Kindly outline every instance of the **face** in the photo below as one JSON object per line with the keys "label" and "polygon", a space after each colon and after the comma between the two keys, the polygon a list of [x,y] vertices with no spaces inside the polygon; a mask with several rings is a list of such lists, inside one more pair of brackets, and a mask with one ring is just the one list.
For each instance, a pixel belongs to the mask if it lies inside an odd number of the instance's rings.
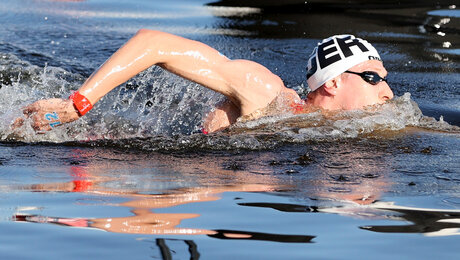
{"label": "face", "polygon": [[[342,73],[337,79],[337,92],[335,97],[341,109],[349,110],[362,108],[366,106],[377,104],[381,104],[393,98],[393,93],[388,84],[384,81],[379,82],[375,86],[362,79],[359,75],[347,73]],[[387,76],[387,72],[382,62],[375,60],[370,60],[359,64],[347,70],[353,72],[359,72],[370,71],[375,72],[382,78]]]}

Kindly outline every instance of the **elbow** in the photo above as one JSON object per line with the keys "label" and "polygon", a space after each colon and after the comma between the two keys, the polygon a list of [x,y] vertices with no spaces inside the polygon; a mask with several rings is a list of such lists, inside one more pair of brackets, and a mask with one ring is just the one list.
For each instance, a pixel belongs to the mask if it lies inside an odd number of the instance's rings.
{"label": "elbow", "polygon": [[153,45],[156,46],[163,42],[168,40],[168,33],[167,33],[160,31],[153,30],[147,29],[140,29],[133,38],[138,38],[140,42],[142,42],[151,46]]}
{"label": "elbow", "polygon": [[152,39],[157,38],[163,32],[147,29],[142,29],[138,30],[135,36],[136,37],[143,38],[141,39],[146,40],[148,41]]}
{"label": "elbow", "polygon": [[165,33],[158,31],[147,29],[140,29],[133,38],[134,42],[135,42],[138,49],[142,49],[144,50],[150,55],[157,53],[158,50],[163,48],[164,41],[164,37]]}

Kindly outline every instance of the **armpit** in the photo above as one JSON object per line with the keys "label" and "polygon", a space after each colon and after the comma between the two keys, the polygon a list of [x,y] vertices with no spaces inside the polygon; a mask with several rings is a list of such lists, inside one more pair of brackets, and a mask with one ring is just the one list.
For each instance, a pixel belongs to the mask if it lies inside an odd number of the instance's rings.
{"label": "armpit", "polygon": [[208,114],[203,123],[203,130],[208,133],[215,132],[224,129],[228,127],[232,124],[236,122],[237,119],[240,115],[240,109],[229,100],[227,99],[219,104],[213,111]]}
{"label": "armpit", "polygon": [[264,108],[258,109],[247,115],[240,116],[236,121],[239,122],[245,122],[258,119],[265,116],[269,116],[296,112],[297,107],[304,106],[303,102],[294,91],[286,91],[281,93]]}

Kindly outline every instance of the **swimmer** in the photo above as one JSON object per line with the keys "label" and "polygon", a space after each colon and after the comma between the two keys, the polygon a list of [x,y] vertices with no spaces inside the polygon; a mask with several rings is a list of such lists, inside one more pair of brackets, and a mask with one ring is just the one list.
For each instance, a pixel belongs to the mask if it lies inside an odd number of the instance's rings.
{"label": "swimmer", "polygon": [[[241,118],[253,119],[272,113],[275,109],[269,109],[272,105],[281,103],[291,108],[294,113],[305,113],[319,109],[324,110],[345,110],[360,109],[366,106],[383,103],[393,97],[393,93],[386,81],[387,73],[376,49],[365,40],[349,35],[336,35],[323,40],[312,52],[307,65],[307,82],[311,91],[303,101],[294,90],[287,88],[279,77],[260,64],[247,60],[231,60],[207,45],[164,32],[141,29],[86,80],[79,90],[70,95],[69,99],[49,99],[37,101],[24,109],[25,116],[33,119],[32,127],[38,132],[48,131],[59,125],[75,121],[84,115],[108,92],[151,66],[156,65],[178,75],[224,95],[227,99],[210,113],[204,121],[203,133],[215,132],[226,128]],[[24,119],[17,119],[14,125],[21,125]]]}

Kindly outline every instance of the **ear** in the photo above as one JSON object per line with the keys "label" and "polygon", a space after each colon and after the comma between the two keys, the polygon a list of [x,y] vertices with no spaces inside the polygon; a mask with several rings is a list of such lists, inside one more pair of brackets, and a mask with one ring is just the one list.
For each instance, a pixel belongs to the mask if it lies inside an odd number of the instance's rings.
{"label": "ear", "polygon": [[338,95],[337,94],[338,85],[338,81],[337,77],[326,82],[323,86],[324,91],[329,95],[334,96]]}

